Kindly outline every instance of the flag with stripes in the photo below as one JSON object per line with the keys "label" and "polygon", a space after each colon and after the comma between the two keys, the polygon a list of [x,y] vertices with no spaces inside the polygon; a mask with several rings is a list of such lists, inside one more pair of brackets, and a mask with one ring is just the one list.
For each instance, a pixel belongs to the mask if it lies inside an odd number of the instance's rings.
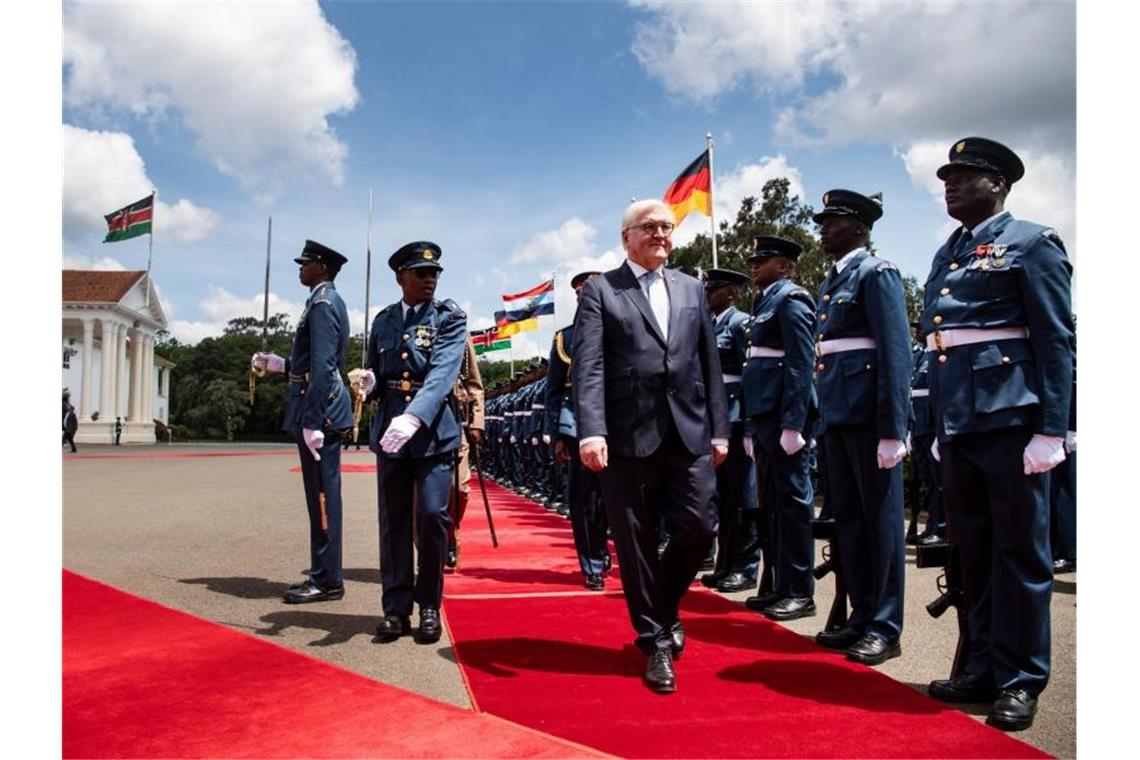
{"label": "flag with stripes", "polygon": [[108,232],[103,242],[115,242],[128,239],[152,232],[152,222],[154,199],[154,194],[104,216],[108,226]]}
{"label": "flag with stripes", "polygon": [[710,199],[711,195],[711,176],[709,170],[709,153],[707,149],[686,168],[673,182],[666,191],[662,200],[673,209],[676,224],[680,224],[689,213],[696,211],[708,216],[712,214]]}
{"label": "flag with stripes", "polygon": [[484,330],[475,330],[470,333],[473,346],[477,355],[481,355],[486,352],[509,349],[512,345],[510,337],[501,336],[498,332],[497,327],[491,327]]}

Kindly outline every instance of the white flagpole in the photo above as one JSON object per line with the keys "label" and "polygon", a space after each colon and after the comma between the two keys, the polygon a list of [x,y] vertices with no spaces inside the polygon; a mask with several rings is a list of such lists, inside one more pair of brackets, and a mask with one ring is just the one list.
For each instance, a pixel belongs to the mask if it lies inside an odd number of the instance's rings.
{"label": "white flagpole", "polygon": [[148,236],[148,255],[147,274],[146,278],[147,282],[144,297],[144,306],[149,309],[149,293],[152,286],[151,279],[151,271],[153,247],[153,232],[155,224],[155,216],[157,191],[152,189],[151,202],[151,211],[152,215],[151,226],[151,230]]}
{"label": "white flagpole", "polygon": [[714,197],[714,169],[713,158],[714,146],[711,132],[706,133],[707,148],[709,159],[709,201],[710,213],[713,269],[718,268],[717,226],[716,221]]}

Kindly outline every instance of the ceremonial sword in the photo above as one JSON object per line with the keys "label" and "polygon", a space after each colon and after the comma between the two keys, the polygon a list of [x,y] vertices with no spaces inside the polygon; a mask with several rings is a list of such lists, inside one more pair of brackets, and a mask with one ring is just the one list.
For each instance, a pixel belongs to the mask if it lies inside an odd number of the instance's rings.
{"label": "ceremonial sword", "polygon": [[[261,353],[268,353],[268,307],[270,272],[270,258],[272,223],[271,215],[268,220],[266,259],[263,312],[263,324],[261,344]],[[249,374],[250,407],[254,406],[256,383],[258,377],[264,377],[267,372],[265,368],[258,369],[251,367]]]}

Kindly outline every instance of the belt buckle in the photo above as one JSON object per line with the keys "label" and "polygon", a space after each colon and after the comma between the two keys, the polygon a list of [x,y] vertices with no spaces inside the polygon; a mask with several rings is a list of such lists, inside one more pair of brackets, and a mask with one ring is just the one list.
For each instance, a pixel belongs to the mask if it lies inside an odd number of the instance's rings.
{"label": "belt buckle", "polygon": [[945,350],[942,340],[941,330],[936,330],[933,335],[935,347],[938,352],[944,352]]}
{"label": "belt buckle", "polygon": [[406,392],[410,390],[412,386],[411,381],[404,379],[399,382],[399,386],[400,390]]}
{"label": "belt buckle", "polygon": [[822,348],[822,341],[817,341],[815,345],[815,353],[817,358],[823,358],[824,354]]}

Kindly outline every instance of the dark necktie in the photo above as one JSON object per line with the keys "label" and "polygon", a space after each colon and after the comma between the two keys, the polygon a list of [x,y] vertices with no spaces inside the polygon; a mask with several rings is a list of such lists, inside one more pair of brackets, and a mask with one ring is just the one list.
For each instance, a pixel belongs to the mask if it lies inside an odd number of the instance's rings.
{"label": "dark necktie", "polygon": [[973,239],[972,233],[968,230],[964,230],[956,243],[954,250],[953,258],[957,258],[963,254],[969,249]]}
{"label": "dark necktie", "polygon": [[403,327],[406,328],[414,324],[416,316],[416,311],[415,307],[411,307],[406,310]]}

